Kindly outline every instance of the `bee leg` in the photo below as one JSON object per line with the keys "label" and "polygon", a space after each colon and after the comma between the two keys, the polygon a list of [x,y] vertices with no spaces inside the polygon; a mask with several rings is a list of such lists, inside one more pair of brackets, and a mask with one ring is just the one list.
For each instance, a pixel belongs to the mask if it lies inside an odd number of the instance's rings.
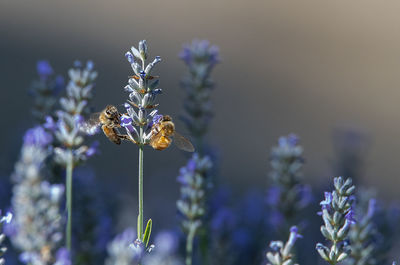
{"label": "bee leg", "polygon": [[129,137],[128,135],[122,134],[117,134],[118,137],[123,140],[127,140],[132,142],[136,144],[137,144],[137,142]]}

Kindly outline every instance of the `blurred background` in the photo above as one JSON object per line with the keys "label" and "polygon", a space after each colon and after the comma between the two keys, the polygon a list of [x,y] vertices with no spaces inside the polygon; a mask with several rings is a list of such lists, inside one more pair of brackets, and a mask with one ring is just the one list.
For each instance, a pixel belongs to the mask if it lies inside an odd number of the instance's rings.
{"label": "blurred background", "polygon": [[[178,55],[183,43],[189,42],[194,38],[206,39],[220,47],[222,61],[213,73],[216,88],[212,97],[215,114],[208,137],[211,144],[217,147],[220,159],[218,180],[233,189],[235,195],[240,196],[247,190],[265,191],[267,185],[269,148],[276,144],[278,137],[292,132],[298,134],[305,149],[306,164],[304,170],[305,182],[317,185],[328,182],[334,173],[333,166],[337,149],[336,131],[349,131],[362,134],[362,152],[365,156],[362,182],[377,189],[380,197],[387,200],[399,200],[398,158],[400,127],[398,122],[400,90],[400,53],[399,16],[400,2],[396,1],[256,1],[219,0],[187,1],[178,0],[160,1],[87,1],[4,1],[0,1],[0,65],[2,129],[0,133],[0,175],[7,179],[18,156],[24,131],[35,124],[31,116],[32,105],[28,90],[32,80],[36,78],[36,60],[48,59],[56,72],[65,76],[74,61],[92,59],[99,74],[94,92],[94,108],[99,111],[109,104],[121,106],[128,97],[123,88],[132,72],[123,54],[141,39],[147,39],[151,58],[159,54],[164,60],[157,68],[164,94],[158,98],[161,112],[177,118],[182,113],[184,93],[178,84],[186,70]],[[154,225],[167,227],[175,223],[175,202],[180,194],[176,179],[179,168],[185,164],[187,158],[174,147],[160,153],[149,148],[145,152],[145,215],[163,221]],[[111,192],[126,203],[126,220],[136,220],[137,158],[137,148],[131,144],[114,145],[102,135],[96,135],[95,139],[100,141],[101,154],[88,161],[98,179],[107,184]],[[177,125],[185,135],[184,125],[177,120]]]}

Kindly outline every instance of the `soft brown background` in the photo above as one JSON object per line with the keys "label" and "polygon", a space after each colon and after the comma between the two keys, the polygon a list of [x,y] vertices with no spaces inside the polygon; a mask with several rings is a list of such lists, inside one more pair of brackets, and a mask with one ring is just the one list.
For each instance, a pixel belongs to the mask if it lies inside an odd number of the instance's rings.
{"label": "soft brown background", "polygon": [[[161,112],[177,116],[182,112],[183,91],[177,86],[185,69],[177,57],[183,43],[195,38],[206,38],[220,47],[223,60],[213,75],[217,85],[213,98],[216,115],[211,126],[210,141],[219,147],[221,155],[220,180],[233,187],[238,194],[253,188],[262,189],[266,187],[269,148],[275,143],[278,136],[292,132],[300,135],[306,151],[307,165],[305,169],[306,180],[315,183],[327,183],[332,171],[330,162],[333,158],[332,131],[338,127],[356,128],[368,134],[371,145],[367,152],[364,182],[377,188],[384,199],[398,199],[400,132],[399,118],[400,76],[400,1],[255,1],[220,0],[118,1],[0,1],[0,111],[2,118],[0,166],[2,175],[9,174],[18,154],[22,132],[33,124],[29,112],[31,104],[26,91],[35,74],[35,61],[42,58],[50,60],[57,72],[64,73],[75,59],[93,59],[99,73],[94,102],[99,110],[108,103],[122,104],[127,96],[122,89],[131,71],[123,52],[143,38],[149,42],[151,56],[161,55],[163,60],[158,69],[164,94],[159,97]],[[146,201],[147,206],[173,215],[174,201],[179,194],[175,178],[185,159],[176,148],[159,153],[148,149],[145,153]],[[96,136],[101,142],[102,155],[90,160],[99,177],[117,185],[118,191],[136,196],[137,147],[127,144],[121,147],[114,146],[101,136]],[[157,206],[161,198],[166,203],[163,211]],[[127,196],[128,206],[132,200]]]}

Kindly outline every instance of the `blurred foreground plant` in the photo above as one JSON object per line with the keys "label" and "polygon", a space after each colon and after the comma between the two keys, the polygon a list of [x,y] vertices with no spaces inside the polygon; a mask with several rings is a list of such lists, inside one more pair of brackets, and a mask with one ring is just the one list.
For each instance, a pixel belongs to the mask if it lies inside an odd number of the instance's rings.
{"label": "blurred foreground plant", "polygon": [[62,230],[63,221],[60,212],[60,205],[64,191],[64,186],[60,184],[51,184],[46,181],[46,171],[44,167],[47,158],[51,151],[49,145],[52,141],[52,136],[39,126],[27,131],[24,137],[24,142],[22,147],[20,160],[16,164],[12,179],[15,183],[13,191],[12,206],[14,213],[14,220],[12,224],[8,229],[12,243],[21,252],[20,259],[23,263],[39,265],[54,264],[59,258],[56,253],[66,251],[61,248],[63,235]]}

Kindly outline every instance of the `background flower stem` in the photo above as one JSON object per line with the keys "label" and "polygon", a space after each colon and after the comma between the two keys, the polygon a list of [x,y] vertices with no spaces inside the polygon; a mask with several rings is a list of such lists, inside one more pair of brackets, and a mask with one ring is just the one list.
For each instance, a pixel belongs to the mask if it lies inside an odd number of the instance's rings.
{"label": "background flower stem", "polygon": [[194,237],[196,233],[196,229],[191,229],[193,228],[189,229],[186,242],[186,265],[192,265],[193,245],[193,243]]}
{"label": "background flower stem", "polygon": [[73,157],[72,152],[73,151],[69,150],[68,160],[66,166],[66,197],[67,217],[66,238],[66,246],[69,251],[71,251],[71,241],[72,221],[72,185],[73,165]]}

